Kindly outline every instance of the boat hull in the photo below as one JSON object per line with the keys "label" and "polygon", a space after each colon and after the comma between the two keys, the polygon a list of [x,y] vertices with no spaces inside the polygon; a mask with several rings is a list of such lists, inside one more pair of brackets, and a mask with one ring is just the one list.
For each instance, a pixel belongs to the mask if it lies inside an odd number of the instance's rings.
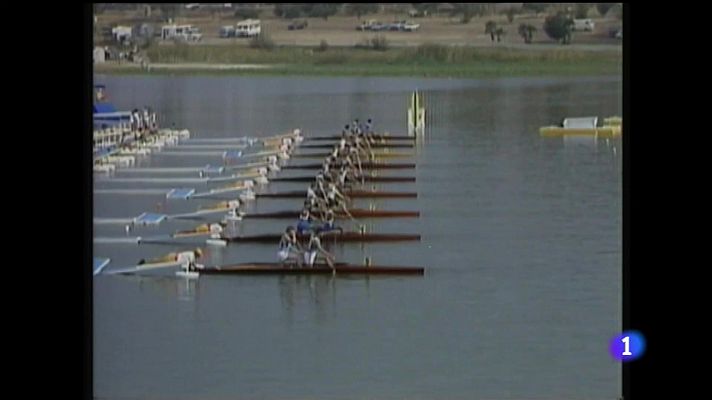
{"label": "boat hull", "polygon": [[[374,138],[385,141],[392,140],[410,141],[414,141],[417,139],[413,136],[405,135],[373,135]],[[305,137],[305,141],[336,141],[342,139],[341,135],[330,135],[326,136]]]}
{"label": "boat hull", "polygon": [[554,126],[540,128],[540,135],[546,137],[580,136],[589,136],[603,138],[613,138],[621,135],[621,126],[606,126],[598,128],[566,128]]}
{"label": "boat hull", "polygon": [[[410,182],[415,182],[417,178],[413,177],[402,177],[380,176],[363,176],[365,182],[382,183]],[[311,176],[301,176],[299,177],[287,177],[271,178],[270,181],[273,182],[311,182],[315,181],[315,177]]]}
{"label": "boat hull", "polygon": [[[415,154],[409,153],[399,153],[395,152],[389,153],[384,152],[374,153],[374,158],[378,159],[395,158],[402,158],[411,157]],[[317,153],[307,153],[295,154],[291,155],[291,158],[314,158],[323,159],[329,156],[332,153],[326,152],[321,152]]]}
{"label": "boat hull", "polygon": [[[206,267],[197,271],[202,275],[332,275],[333,271],[328,265],[322,264],[316,264],[312,267],[287,267],[274,263],[252,263],[238,265],[215,267]],[[424,275],[424,267],[385,266],[362,266],[346,264],[335,264],[336,275]]]}
{"label": "boat hull", "polygon": [[[361,164],[361,168],[369,170],[388,169],[416,169],[416,163],[374,163],[368,162]],[[323,164],[319,163],[310,163],[312,164],[290,165],[285,165],[280,168],[286,170],[288,169],[297,170],[318,170],[323,168]]]}
{"label": "boat hull", "polygon": [[[409,217],[420,217],[420,211],[399,211],[377,210],[354,209],[349,211],[354,218],[386,218]],[[301,212],[299,211],[279,211],[277,212],[271,212],[247,214],[242,217],[245,219],[294,219],[298,218]],[[334,216],[338,219],[345,219],[349,217],[342,212],[336,212]]]}
{"label": "boat hull", "polygon": [[[356,190],[346,191],[343,193],[350,198],[417,198],[417,192],[394,192],[378,191]],[[306,191],[284,191],[286,192],[272,193],[256,194],[257,198],[306,198]]]}
{"label": "boat hull", "polygon": [[[374,143],[376,144],[371,144],[370,148],[413,148],[414,146],[413,144],[399,143]],[[333,144],[308,144],[304,145],[301,145],[298,147],[303,148],[326,149],[333,149],[335,145]]]}
{"label": "boat hull", "polygon": [[[329,242],[333,241],[342,243],[349,242],[386,242],[409,241],[420,241],[421,237],[419,234],[387,234],[371,233],[349,232],[340,233],[336,231],[322,233],[321,240]],[[230,243],[275,243],[279,241],[282,235],[280,234],[263,234],[259,235],[255,235],[227,238],[222,239]],[[298,239],[302,241],[308,240],[309,235],[297,235]]]}

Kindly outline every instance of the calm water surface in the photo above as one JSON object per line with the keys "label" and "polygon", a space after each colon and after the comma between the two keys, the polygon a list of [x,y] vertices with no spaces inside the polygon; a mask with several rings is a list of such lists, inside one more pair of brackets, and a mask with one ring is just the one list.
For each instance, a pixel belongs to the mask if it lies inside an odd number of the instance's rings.
{"label": "calm water surface", "polygon": [[[421,232],[421,243],[344,245],[334,249],[340,259],[358,263],[368,256],[381,265],[425,265],[426,277],[357,278],[297,277],[202,277],[193,283],[174,278],[98,276],[94,280],[94,391],[96,398],[215,399],[238,398],[330,399],[377,398],[502,399],[615,399],[621,395],[621,368],[607,353],[607,340],[621,329],[622,195],[621,140],[572,140],[540,138],[538,128],[571,116],[609,116],[622,114],[622,83],[620,78],[472,80],[369,78],[145,77],[96,75],[95,82],[107,84],[111,101],[121,110],[150,105],[165,116],[163,124],[190,129],[193,137],[264,136],[301,128],[306,135],[332,134],[353,117],[373,118],[378,130],[405,133],[407,96],[414,88],[424,91],[428,102],[429,134],[415,158],[417,170],[388,171],[390,175],[416,175],[417,183],[386,185],[388,189],[418,191],[418,199],[375,201],[376,208],[419,210],[422,218],[367,221],[374,232]],[[95,195],[94,217],[133,217],[156,208],[162,197]],[[94,244],[94,255],[112,258],[110,267],[131,266],[141,258],[160,255],[183,247]],[[275,260],[275,245],[235,245],[207,251],[206,264]],[[155,156],[140,162],[140,166],[197,166],[220,161],[211,157],[183,158]],[[242,224],[243,233],[280,232],[290,220],[252,221]],[[301,199],[259,200],[249,210],[298,209]],[[190,212],[209,201],[162,202],[164,212]],[[192,223],[178,222],[139,231],[142,235],[192,227]],[[94,235],[103,237],[125,235],[121,226],[96,225]],[[304,184],[272,183],[267,190],[276,191],[306,188]],[[95,188],[114,188],[139,186],[102,181],[96,176]],[[309,171],[284,171],[292,175],[305,175]]]}

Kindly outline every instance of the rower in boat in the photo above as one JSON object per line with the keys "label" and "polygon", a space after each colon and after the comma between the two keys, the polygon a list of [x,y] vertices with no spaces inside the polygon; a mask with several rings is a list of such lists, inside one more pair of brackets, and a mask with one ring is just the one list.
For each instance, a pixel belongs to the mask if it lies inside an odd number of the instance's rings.
{"label": "rower in boat", "polygon": [[304,252],[304,261],[309,267],[313,267],[316,260],[319,255],[323,257],[328,265],[332,268],[334,275],[336,271],[334,264],[335,257],[324,249],[321,243],[320,234],[317,234],[313,229],[310,233],[309,241]]}
{"label": "rower in boat", "polygon": [[297,226],[297,234],[301,235],[305,234],[312,229],[311,222],[311,216],[309,210],[305,208],[300,215],[299,220]]}
{"label": "rower in boat", "polygon": [[328,188],[328,192],[326,198],[326,209],[322,209],[322,220],[326,219],[326,214],[329,210],[333,211],[337,208],[341,208],[346,215],[354,221],[357,221],[352,215],[347,208],[346,204],[349,199],[342,193],[337,189],[335,184],[329,182]]}
{"label": "rower in boat", "polygon": [[350,185],[351,182],[358,182],[365,183],[364,177],[361,171],[357,171],[349,157],[347,155],[346,159],[348,164],[342,166],[335,181],[337,185],[341,188],[345,188]]}
{"label": "rower in boat", "polygon": [[314,190],[308,190],[307,197],[304,202],[303,209],[309,211],[311,217],[313,215],[313,211],[326,207],[326,201],[318,196]]}
{"label": "rower in boat", "polygon": [[364,133],[368,135],[372,135],[373,133],[373,126],[372,119],[369,118],[366,123]]}
{"label": "rower in boat", "polygon": [[362,133],[354,138],[354,142],[357,148],[371,159],[375,158],[374,157],[374,153],[371,144],[375,142],[374,138],[369,135]]}
{"label": "rower in boat", "polygon": [[355,118],[352,124],[352,133],[356,134],[357,135],[361,133],[360,128],[359,120]]}
{"label": "rower in boat", "polygon": [[279,246],[278,258],[283,267],[290,258],[295,258],[299,267],[301,267],[302,262],[301,255],[302,254],[301,247],[297,239],[294,227],[288,226],[280,239]]}
{"label": "rower in boat", "polygon": [[317,233],[331,232],[337,230],[341,233],[343,233],[343,228],[335,226],[335,221],[334,212],[330,210],[327,210],[324,222],[317,230]]}
{"label": "rower in boat", "polygon": [[348,155],[344,159],[346,166],[352,169],[356,169],[355,168],[352,157],[356,159],[356,165],[358,168],[358,174],[361,178],[361,182],[364,183],[363,176],[363,172],[361,160],[359,153],[358,148],[352,146]]}
{"label": "rower in boat", "polygon": [[321,173],[317,173],[315,185],[316,183],[316,193],[325,201],[327,201],[327,192],[325,186],[325,181],[323,173],[319,172]]}

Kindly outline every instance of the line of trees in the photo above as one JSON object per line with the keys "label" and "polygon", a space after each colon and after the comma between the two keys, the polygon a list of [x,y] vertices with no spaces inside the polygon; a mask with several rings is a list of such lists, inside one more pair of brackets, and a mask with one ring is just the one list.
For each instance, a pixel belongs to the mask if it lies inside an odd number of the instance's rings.
{"label": "line of trees", "polygon": [[328,20],[328,17],[335,15],[339,10],[343,4],[337,3],[319,3],[315,4],[309,3],[305,4],[276,4],[273,11],[274,15],[283,18],[289,19],[303,17],[323,18],[324,20]]}

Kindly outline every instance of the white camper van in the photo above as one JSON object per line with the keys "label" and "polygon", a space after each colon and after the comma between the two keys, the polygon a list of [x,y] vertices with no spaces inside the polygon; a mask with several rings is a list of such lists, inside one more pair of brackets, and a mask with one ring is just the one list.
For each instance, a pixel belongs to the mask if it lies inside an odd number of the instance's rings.
{"label": "white camper van", "polygon": [[164,40],[175,39],[179,39],[187,41],[199,41],[202,39],[202,35],[199,29],[190,25],[163,25],[161,32],[161,38]]}
{"label": "white camper van", "polygon": [[235,36],[240,37],[253,37],[258,36],[261,32],[261,24],[260,20],[250,19],[238,22],[235,27]]}

